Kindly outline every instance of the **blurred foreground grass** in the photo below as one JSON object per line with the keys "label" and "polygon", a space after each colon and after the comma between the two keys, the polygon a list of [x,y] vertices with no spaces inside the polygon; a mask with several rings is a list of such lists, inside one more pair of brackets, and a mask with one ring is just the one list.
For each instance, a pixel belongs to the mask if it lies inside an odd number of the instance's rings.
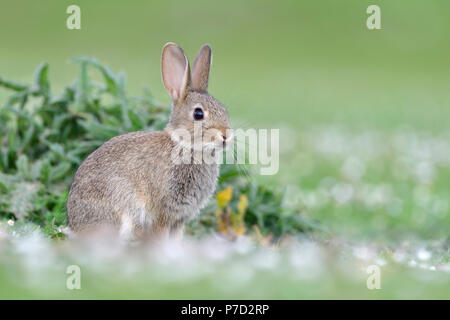
{"label": "blurred foreground grass", "polygon": [[[69,241],[50,243],[37,232],[33,232],[30,226],[16,226],[6,230],[2,227],[0,249],[0,279],[2,286],[0,298],[46,298],[69,299],[79,298],[142,299],[353,299],[448,299],[450,295],[448,289],[450,282],[450,264],[442,261],[442,243],[404,242],[394,249],[362,243],[350,243],[336,239],[324,242],[316,239],[299,238],[286,240],[277,247],[265,246],[248,237],[242,237],[233,243],[222,238],[204,237],[199,240],[188,240],[182,243],[160,243],[156,246],[126,247],[116,239],[100,236],[92,238],[91,242]],[[375,264],[381,268],[381,290],[369,290],[367,286],[367,268]],[[81,268],[81,290],[68,290],[66,284],[71,273],[66,274],[67,267],[75,265]]]}

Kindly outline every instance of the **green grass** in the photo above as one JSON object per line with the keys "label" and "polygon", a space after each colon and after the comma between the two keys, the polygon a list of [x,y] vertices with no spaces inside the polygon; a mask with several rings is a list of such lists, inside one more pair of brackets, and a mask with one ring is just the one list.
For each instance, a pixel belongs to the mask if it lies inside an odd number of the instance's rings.
{"label": "green grass", "polygon": [[[161,129],[167,121],[169,109],[148,93],[138,97],[127,95],[124,73],[118,73],[90,58],[79,57],[72,60],[80,65],[77,78],[59,94],[53,94],[47,63],[41,64],[35,71],[33,83],[28,85],[0,78],[0,85],[12,92],[0,112],[2,151],[0,181],[0,245],[5,258],[0,269],[3,286],[0,296],[6,298],[232,298],[447,298],[449,258],[448,228],[450,224],[447,185],[450,148],[448,136],[420,132],[406,128],[392,132],[355,130],[329,126],[311,127],[282,148],[282,159],[294,161],[299,179],[297,184],[281,185],[286,172],[280,172],[271,186],[266,186],[254,170],[232,165],[222,166],[218,190],[232,187],[232,198],[224,203],[213,198],[199,218],[187,226],[187,237],[191,242],[180,246],[127,248],[113,240],[106,246],[100,234],[93,239],[95,246],[64,240],[67,192],[75,170],[83,159],[104,141],[123,132]],[[74,263],[83,269],[83,291],[70,291],[65,288],[65,268]],[[374,263],[383,266],[383,292],[367,290],[365,269]],[[185,275],[173,282],[172,276],[180,271],[166,269],[182,262]],[[229,221],[221,226],[217,213],[231,215]],[[220,234],[235,241],[216,242],[211,238]],[[238,209],[243,195],[248,199],[248,206]],[[413,294],[409,292],[425,285],[427,289]],[[293,129],[285,128],[283,134],[289,136]],[[276,283],[283,288],[275,291],[272,283]],[[9,277],[13,269],[16,277]],[[248,288],[259,288],[257,293]]]}

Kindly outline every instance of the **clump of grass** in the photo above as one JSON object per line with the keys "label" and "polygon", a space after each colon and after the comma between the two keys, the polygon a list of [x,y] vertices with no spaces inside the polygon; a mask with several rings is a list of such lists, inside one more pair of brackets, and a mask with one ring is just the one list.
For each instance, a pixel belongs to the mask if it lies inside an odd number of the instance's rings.
{"label": "clump of grass", "polygon": [[[76,169],[85,157],[108,139],[126,132],[143,130],[150,131],[163,129],[168,120],[170,108],[161,104],[146,90],[142,96],[137,97],[128,95],[126,89],[126,77],[124,73],[117,73],[92,58],[78,57],[72,60],[79,65],[79,74],[74,82],[66,86],[60,95],[55,95],[51,89],[48,64],[43,63],[35,70],[33,84],[22,84],[0,78],[0,86],[12,92],[0,109],[0,145],[1,149],[0,166],[0,218],[31,222],[40,226],[48,236],[56,238],[62,237],[61,228],[66,222],[66,212],[65,205],[71,180]],[[251,182],[247,172],[242,172],[238,167],[227,165],[222,167],[219,190],[229,187],[235,195],[234,199],[241,199],[241,209],[237,208],[239,201],[230,201],[225,204],[234,210],[223,208],[229,212],[240,212],[239,221],[232,222],[240,227],[240,234],[256,225],[264,233],[279,236],[292,231],[303,231],[311,228],[296,210],[283,207],[283,193]],[[214,232],[221,215],[216,215],[217,204],[212,200],[199,221],[191,223],[190,228],[191,233]],[[100,73],[102,81],[94,81],[90,74],[93,71]],[[242,208],[242,195],[249,204]]]}

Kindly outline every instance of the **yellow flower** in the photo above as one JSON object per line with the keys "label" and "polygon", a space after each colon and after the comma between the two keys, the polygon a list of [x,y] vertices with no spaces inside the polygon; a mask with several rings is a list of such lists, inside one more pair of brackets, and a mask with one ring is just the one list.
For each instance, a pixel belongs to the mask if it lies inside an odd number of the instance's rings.
{"label": "yellow flower", "polygon": [[239,214],[243,216],[248,206],[248,197],[247,199],[246,195],[240,195],[240,199],[237,206]]}
{"label": "yellow flower", "polygon": [[223,190],[217,193],[216,198],[218,205],[221,208],[223,208],[228,204],[232,197],[232,187],[228,187]]}
{"label": "yellow flower", "polygon": [[233,226],[232,228],[234,232],[237,236],[241,236],[244,235],[244,234],[246,230],[245,224],[242,222],[241,222],[238,224]]}
{"label": "yellow flower", "polygon": [[248,204],[248,198],[244,195],[240,195],[240,198],[237,206],[238,210],[237,214],[233,212],[230,218],[231,222],[231,226],[234,232],[237,236],[240,236],[244,234],[246,230],[244,219],[245,214]]}

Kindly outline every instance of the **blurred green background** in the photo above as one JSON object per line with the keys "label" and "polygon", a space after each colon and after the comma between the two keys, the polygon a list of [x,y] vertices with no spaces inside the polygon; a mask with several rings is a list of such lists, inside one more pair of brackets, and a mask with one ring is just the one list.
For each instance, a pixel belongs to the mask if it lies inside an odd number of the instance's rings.
{"label": "blurred green background", "polygon": [[[162,46],[169,41],[174,41],[184,48],[191,59],[203,43],[210,43],[213,49],[213,64],[210,92],[227,105],[233,118],[239,118],[253,125],[274,125],[277,121],[299,127],[320,123],[338,122],[360,127],[392,128],[401,124],[410,124],[416,127],[436,130],[447,128],[450,120],[448,103],[450,78],[450,2],[443,0],[425,1],[372,1],[358,0],[336,1],[206,1],[145,1],[137,0],[132,2],[107,0],[87,1],[1,1],[0,14],[0,70],[2,75],[28,81],[32,69],[42,61],[50,62],[52,82],[65,83],[72,79],[76,69],[68,60],[76,55],[90,55],[116,69],[123,70],[128,74],[130,91],[138,92],[143,84],[148,84],[160,100],[169,101],[160,79],[160,55]],[[82,30],[68,30],[66,26],[66,6],[76,3],[80,6],[82,14]],[[366,8],[371,4],[379,4],[381,8],[382,30],[371,31],[366,28]]]}
{"label": "blurred green background", "polygon": [[[450,2],[445,0],[421,1],[312,0],[304,1],[131,1],[102,0],[90,1],[10,1],[0,0],[0,76],[30,83],[34,68],[43,61],[49,62],[52,91],[59,91],[77,76],[77,65],[69,62],[71,57],[82,55],[92,56],[116,70],[123,70],[127,74],[129,91],[138,95],[146,85],[161,102],[170,102],[160,78],[160,56],[162,46],[169,41],[177,42],[191,59],[203,43],[209,43],[214,51],[209,91],[227,106],[234,127],[281,128],[281,147],[288,145],[281,155],[280,172],[274,176],[254,175],[253,179],[281,188],[289,184],[301,189],[300,203],[308,208],[308,194],[317,190],[326,177],[346,181],[341,172],[347,160],[345,156],[322,155],[307,143],[306,135],[314,135],[316,128],[345,128],[341,137],[345,142],[367,132],[378,132],[389,146],[396,143],[395,133],[401,128],[408,128],[420,137],[439,136],[448,131],[450,120]],[[360,240],[375,238],[382,241],[392,237],[397,240],[411,235],[426,239],[448,239],[450,179],[448,166],[437,166],[434,181],[426,182],[399,178],[393,173],[401,164],[395,162],[401,155],[392,157],[387,153],[381,158],[370,158],[365,165],[364,183],[371,185],[388,184],[402,203],[401,213],[389,214],[384,206],[369,210],[360,204],[324,205],[318,209],[310,208],[306,213],[340,236]],[[66,25],[66,7],[75,3],[81,7],[82,30],[67,30]],[[366,26],[366,7],[377,3],[381,9],[382,30],[368,30]],[[0,102],[6,97],[6,92],[0,89]],[[437,203],[441,204],[435,214],[430,214]],[[442,140],[449,142],[448,134]],[[359,150],[357,146],[349,151]]]}

